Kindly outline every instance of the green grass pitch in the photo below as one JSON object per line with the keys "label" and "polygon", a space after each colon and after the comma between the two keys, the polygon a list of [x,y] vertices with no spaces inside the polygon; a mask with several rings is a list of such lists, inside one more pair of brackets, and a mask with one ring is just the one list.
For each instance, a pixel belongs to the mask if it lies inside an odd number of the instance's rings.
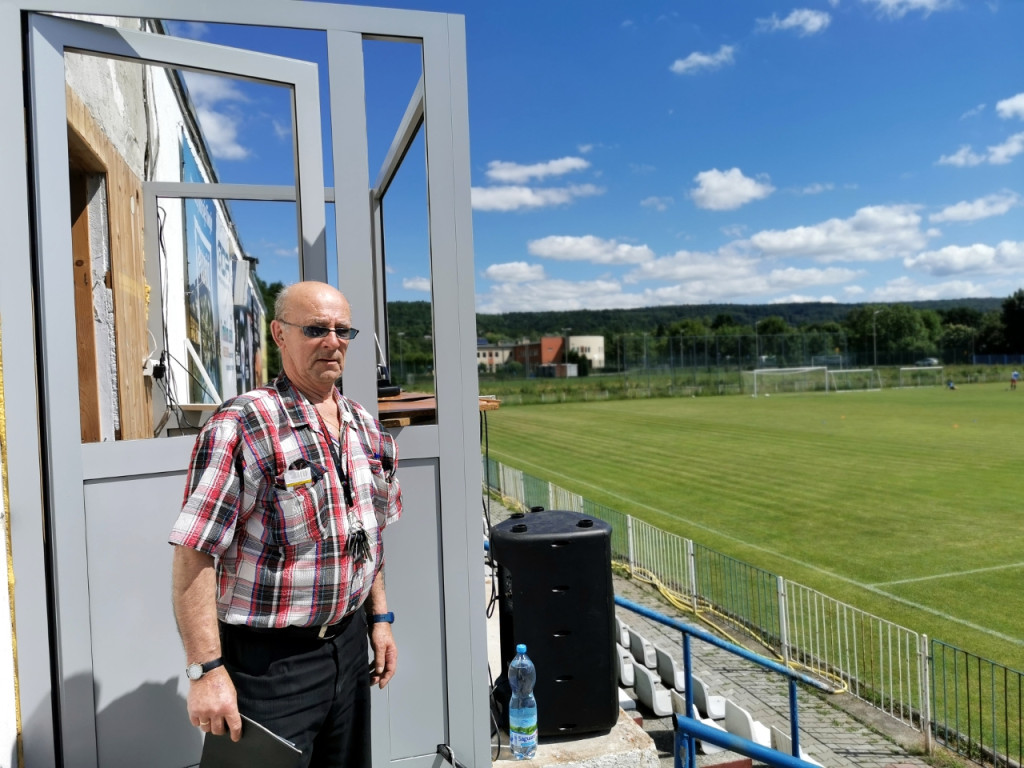
{"label": "green grass pitch", "polygon": [[856,393],[686,398],[512,407],[488,414],[490,456],[588,498],[815,589],[869,612],[1019,670],[1024,669],[1024,390],[1010,392],[1006,384],[975,384],[952,391],[939,387]]}

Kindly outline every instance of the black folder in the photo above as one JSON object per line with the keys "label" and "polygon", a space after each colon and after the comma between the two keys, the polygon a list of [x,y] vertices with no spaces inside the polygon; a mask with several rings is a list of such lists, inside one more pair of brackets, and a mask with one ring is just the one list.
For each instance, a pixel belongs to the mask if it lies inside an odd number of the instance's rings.
{"label": "black folder", "polygon": [[284,739],[242,714],[242,736],[239,742],[233,742],[229,734],[217,735],[210,733],[205,737],[199,768],[252,768],[257,765],[263,768],[295,768],[302,754],[292,743]]}

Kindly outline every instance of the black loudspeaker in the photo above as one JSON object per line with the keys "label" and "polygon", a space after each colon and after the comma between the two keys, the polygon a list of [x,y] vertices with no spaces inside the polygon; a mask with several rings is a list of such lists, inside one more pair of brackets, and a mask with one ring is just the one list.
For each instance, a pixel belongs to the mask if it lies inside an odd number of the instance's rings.
{"label": "black loudspeaker", "polygon": [[618,720],[617,672],[614,649],[614,596],[611,568],[611,527],[603,521],[570,511],[549,510],[517,515],[492,527],[490,541],[491,556],[498,565],[501,677],[496,687],[497,703],[507,718],[508,695],[507,670],[518,643],[524,643],[538,673],[534,694],[538,704],[538,728],[540,735],[559,736],[610,730]]}

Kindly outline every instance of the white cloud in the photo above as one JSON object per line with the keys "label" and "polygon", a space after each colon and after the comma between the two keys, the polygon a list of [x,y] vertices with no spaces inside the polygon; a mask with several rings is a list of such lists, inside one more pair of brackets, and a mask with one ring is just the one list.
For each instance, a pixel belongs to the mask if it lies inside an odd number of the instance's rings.
{"label": "white cloud", "polygon": [[1000,165],[1009,163],[1014,157],[1024,152],[1024,132],[1020,132],[1010,137],[1002,144],[988,147],[988,163],[995,165]]}
{"label": "white cloud", "polygon": [[960,118],[961,120],[976,116],[981,114],[984,110],[987,104],[981,103],[963,113]]}
{"label": "white cloud", "polygon": [[578,197],[598,195],[604,192],[603,188],[588,184],[565,187],[545,188],[533,188],[521,186],[471,187],[472,209],[484,211],[510,211],[522,209],[540,208],[568,204]]}
{"label": "white cloud", "polygon": [[743,175],[739,168],[733,168],[725,172],[714,169],[698,173],[694,179],[698,185],[689,193],[697,206],[704,209],[717,210],[732,210],[753,201],[767,197],[775,190],[767,180],[760,181]]}
{"label": "white cloud", "polygon": [[991,274],[1016,271],[1024,261],[1024,241],[1004,241],[995,246],[978,243],[967,246],[948,246],[938,250],[924,252],[914,257],[904,259],[904,264],[907,268],[921,271],[934,276],[942,276],[974,272]]}
{"label": "white cloud", "polygon": [[799,194],[804,195],[816,195],[833,190],[835,185],[830,182],[828,183],[813,183],[805,186],[798,191]]}
{"label": "white cloud", "polygon": [[817,297],[800,294],[790,294],[790,295],[777,298],[767,302],[771,304],[810,303],[836,303],[835,297],[828,295]]}
{"label": "white cloud", "polygon": [[967,281],[950,281],[942,283],[923,285],[916,283],[909,277],[904,276],[890,281],[883,286],[876,289],[871,293],[871,300],[883,302],[919,301],[943,299],[950,298],[983,297],[991,295],[990,291],[983,286]]}
{"label": "white cloud", "polygon": [[541,179],[551,176],[558,176],[575,171],[584,170],[590,166],[589,161],[579,157],[564,157],[558,159],[527,165],[523,165],[512,162],[495,160],[488,163],[487,176],[490,180],[511,184],[521,184],[532,179]]}
{"label": "white cloud", "polygon": [[1013,191],[1004,191],[999,193],[979,198],[973,201],[962,201],[947,207],[938,213],[929,216],[929,220],[933,222],[958,221],[974,221],[1004,214],[1021,203],[1020,197]]}
{"label": "white cloud", "polygon": [[989,146],[985,155],[976,153],[970,145],[962,145],[954,155],[944,155],[936,162],[941,165],[951,165],[959,167],[967,167],[976,166],[986,162],[992,165],[1001,165],[1008,164],[1015,157],[1024,152],[1024,132],[1020,132],[1009,137],[1001,144]]}
{"label": "white cloud", "polygon": [[550,236],[528,242],[528,251],[533,255],[557,260],[572,261],[586,261],[597,264],[636,264],[652,260],[655,255],[647,245],[634,246],[612,240],[607,240],[590,235],[580,237],[572,236]]}
{"label": "white cloud", "polygon": [[769,19],[758,19],[759,30],[772,31],[794,29],[799,31],[800,36],[812,35],[825,30],[831,22],[831,16],[828,12],[806,9],[794,9],[788,16],[780,20],[774,13]]}
{"label": "white cloud", "polygon": [[240,120],[230,115],[203,107],[197,107],[197,114],[202,129],[202,133],[213,156],[218,159],[231,160],[242,160],[249,156],[249,150],[238,142],[238,129]]}
{"label": "white cloud", "polygon": [[825,263],[839,261],[877,261],[909,255],[923,248],[932,232],[923,232],[920,227],[921,218],[917,213],[918,206],[913,205],[866,206],[847,219],[833,218],[815,225],[797,227],[786,230],[766,230],[753,235],[749,242],[768,256],[783,258],[788,257],[810,257]]}
{"label": "white cloud", "polygon": [[187,22],[169,21],[164,24],[169,34],[178,37],[196,40],[206,39],[210,32],[210,25],[200,22]]}
{"label": "white cloud", "polygon": [[587,154],[591,152],[594,148],[594,144],[581,144],[577,147],[579,154]]}
{"label": "white cloud", "polygon": [[272,127],[275,135],[280,139],[284,140],[290,138],[292,131],[290,124],[284,124],[273,118],[272,123]]}
{"label": "white cloud", "polygon": [[803,269],[789,267],[781,269],[772,270],[768,275],[768,280],[774,290],[787,289],[817,285],[832,285],[849,281],[860,275],[862,271],[833,267],[822,269],[815,268]]}
{"label": "white cloud", "polygon": [[913,11],[921,11],[925,17],[936,11],[946,10],[955,7],[955,0],[861,0],[874,5],[880,13],[896,18],[900,18]]}
{"label": "white cloud", "polygon": [[976,154],[970,145],[962,145],[953,155],[942,155],[937,162],[941,165],[950,165],[958,167],[969,167],[978,165],[985,162],[985,156]]}
{"label": "white cloud", "polygon": [[702,70],[714,70],[733,63],[735,46],[722,45],[716,53],[710,54],[694,52],[684,59],[678,59],[672,63],[669,70],[676,74],[692,74]]}
{"label": "white cloud", "polygon": [[679,251],[674,254],[644,263],[626,275],[625,282],[634,283],[644,280],[670,281],[721,280],[734,280],[756,276],[757,260],[733,253],[709,253],[685,251]]}
{"label": "white cloud", "polygon": [[490,292],[477,297],[477,311],[484,313],[501,313],[528,308],[532,311],[551,311],[583,309],[634,308],[648,305],[645,295],[624,293],[616,280],[594,280],[588,281],[548,280],[520,284],[502,283],[494,286]]}
{"label": "white cloud", "polygon": [[221,102],[247,102],[248,98],[239,88],[237,83],[233,80],[225,77],[194,72],[187,72],[185,77],[189,94],[193,101],[198,106],[210,107]]}
{"label": "white cloud", "polygon": [[430,279],[426,277],[415,277],[411,278],[403,278],[402,283],[402,287],[407,290],[425,292],[429,293],[431,289]]}
{"label": "white cloud", "polygon": [[844,294],[850,297],[854,297],[863,295],[865,293],[865,289],[861,286],[857,285],[850,285],[843,288]]}
{"label": "white cloud", "polygon": [[490,265],[482,275],[489,280],[505,283],[519,283],[546,279],[543,265],[532,265],[522,261]]}
{"label": "white cloud", "polygon": [[651,208],[663,213],[668,207],[674,203],[674,199],[670,196],[649,196],[640,202],[640,206]]}
{"label": "white cloud", "polygon": [[190,72],[185,75],[188,92],[195,106],[204,137],[212,155],[217,159],[230,160],[241,160],[250,156],[250,151],[239,142],[238,133],[243,120],[240,115],[231,111],[232,105],[249,101],[234,80],[220,76]]}
{"label": "white cloud", "polygon": [[1014,117],[1024,119],[1024,92],[1011,97],[997,102],[996,108],[997,112],[1001,118],[1008,119]]}

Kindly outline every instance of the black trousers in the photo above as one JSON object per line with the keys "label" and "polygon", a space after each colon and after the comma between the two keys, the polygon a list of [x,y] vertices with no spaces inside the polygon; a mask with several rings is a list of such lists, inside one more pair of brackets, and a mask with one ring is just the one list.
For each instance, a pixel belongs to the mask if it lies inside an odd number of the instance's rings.
{"label": "black trousers", "polygon": [[221,623],[222,656],[236,689],[240,712],[296,745],[304,753],[299,768],[368,768],[371,764],[370,737],[370,695],[366,620],[363,610],[357,610],[344,619],[338,636],[328,640],[319,639],[312,633],[297,633],[286,629],[258,631]]}

